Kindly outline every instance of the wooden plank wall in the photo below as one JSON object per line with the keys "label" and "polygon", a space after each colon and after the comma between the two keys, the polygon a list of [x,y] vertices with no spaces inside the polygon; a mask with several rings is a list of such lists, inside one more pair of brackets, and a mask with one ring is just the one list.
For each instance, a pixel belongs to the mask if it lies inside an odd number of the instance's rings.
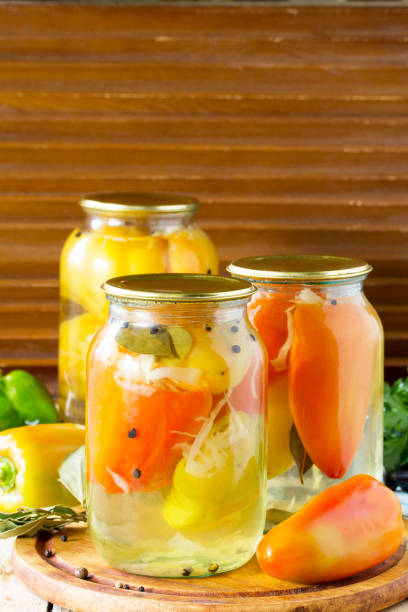
{"label": "wooden plank wall", "polygon": [[25,366],[54,381],[56,369],[58,302],[58,257],[64,238],[81,217],[76,201],[85,192],[109,190],[175,190],[195,194],[205,202],[200,223],[213,237],[224,265],[237,256],[262,253],[311,252],[359,255],[376,266],[366,291],[380,312],[385,327],[388,376],[393,379],[408,363],[408,8],[338,8],[158,6],[79,6],[56,3],[19,4],[4,2],[0,4],[0,366]]}

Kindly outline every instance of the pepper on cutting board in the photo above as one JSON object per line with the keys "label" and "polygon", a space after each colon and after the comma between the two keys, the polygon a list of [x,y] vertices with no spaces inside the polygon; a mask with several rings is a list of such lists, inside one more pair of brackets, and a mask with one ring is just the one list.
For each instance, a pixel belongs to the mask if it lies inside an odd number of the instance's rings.
{"label": "pepper on cutting board", "polygon": [[262,539],[258,546],[257,557],[262,570],[273,577],[290,582],[307,584],[318,583],[342,579],[363,571],[384,561],[396,551],[403,541],[404,529],[400,502],[393,492],[371,476],[364,474],[360,474],[329,488],[316,496],[291,517],[271,529]]}
{"label": "pepper on cutting board", "polygon": [[23,505],[34,508],[60,504],[70,506],[77,505],[77,501],[59,481],[58,469],[65,458],[85,442],[85,431],[83,426],[69,423],[56,423],[20,427],[6,430],[0,434],[0,512],[13,512]]}
{"label": "pepper on cutting board", "polygon": [[[44,385],[38,379],[28,372],[24,370],[13,370],[5,376],[1,376],[0,370],[0,429],[15,427],[23,424],[54,423],[58,422],[58,414],[52,397]],[[9,400],[7,405],[5,400]],[[3,419],[5,424],[3,427]]]}

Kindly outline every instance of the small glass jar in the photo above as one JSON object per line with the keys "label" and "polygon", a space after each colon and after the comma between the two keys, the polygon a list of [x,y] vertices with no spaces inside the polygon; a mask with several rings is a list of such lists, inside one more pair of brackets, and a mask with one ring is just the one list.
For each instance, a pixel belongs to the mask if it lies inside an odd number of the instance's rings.
{"label": "small glass jar", "polygon": [[233,276],[252,280],[258,289],[248,306],[249,319],[264,340],[269,357],[268,414],[268,518],[276,522],[297,510],[312,497],[326,488],[358,473],[366,473],[382,480],[382,440],[383,336],[381,323],[374,309],[364,296],[363,281],[372,268],[362,260],[343,257],[303,255],[247,257],[231,263],[229,270]]}
{"label": "small glass jar", "polygon": [[96,548],[110,565],[128,572],[161,577],[205,576],[238,568],[251,558],[262,535],[265,520],[266,472],[265,466],[266,352],[247,319],[246,305],[255,288],[246,281],[216,276],[163,274],[120,277],[109,280],[104,286],[110,305],[110,319],[94,338],[88,356],[87,399],[87,495],[88,525]]}
{"label": "small glass jar", "polygon": [[154,193],[112,193],[89,196],[80,202],[86,214],[85,225],[72,231],[63,248],[60,263],[60,287],[61,309],[59,336],[59,403],[62,420],[84,423],[85,414],[85,360],[90,341],[99,327],[104,324],[108,313],[108,304],[100,287],[103,282],[112,277],[128,274],[161,273],[165,272],[218,274],[218,261],[215,249],[209,238],[194,222],[194,217],[201,204],[196,199],[176,194]]}

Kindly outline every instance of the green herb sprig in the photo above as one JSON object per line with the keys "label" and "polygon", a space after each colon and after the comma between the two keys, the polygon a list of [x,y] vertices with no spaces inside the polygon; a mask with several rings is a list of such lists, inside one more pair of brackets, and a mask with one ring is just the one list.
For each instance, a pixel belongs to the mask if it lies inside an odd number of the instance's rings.
{"label": "green herb sprig", "polygon": [[384,464],[386,471],[390,473],[408,464],[408,376],[405,380],[400,378],[391,386],[386,382],[384,386]]}
{"label": "green herb sprig", "polygon": [[0,512],[0,539],[4,539],[15,536],[34,536],[39,530],[51,531],[58,528],[62,528],[74,523],[86,522],[86,511],[76,511],[69,507],[58,505],[48,509],[36,508],[22,508],[13,513],[4,513]]}

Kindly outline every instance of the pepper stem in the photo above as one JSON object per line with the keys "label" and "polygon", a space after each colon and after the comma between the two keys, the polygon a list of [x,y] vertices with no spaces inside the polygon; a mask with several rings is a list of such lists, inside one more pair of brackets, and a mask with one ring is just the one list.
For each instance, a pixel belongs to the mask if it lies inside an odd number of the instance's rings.
{"label": "pepper stem", "polygon": [[15,488],[17,471],[15,464],[6,456],[0,456],[0,491],[7,492]]}

